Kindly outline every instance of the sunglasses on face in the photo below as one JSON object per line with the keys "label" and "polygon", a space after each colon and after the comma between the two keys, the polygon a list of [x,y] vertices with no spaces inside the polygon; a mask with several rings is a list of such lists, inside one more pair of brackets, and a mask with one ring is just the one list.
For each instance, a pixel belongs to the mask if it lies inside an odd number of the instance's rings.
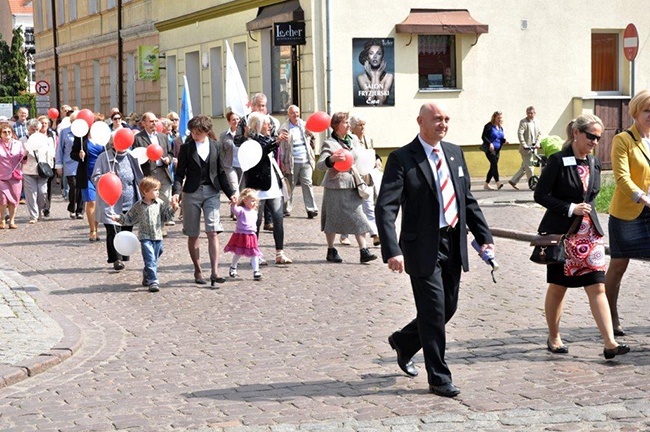
{"label": "sunglasses on face", "polygon": [[592,134],[586,131],[583,131],[583,132],[588,140],[594,141],[598,143],[601,138],[602,137],[594,134]]}
{"label": "sunglasses on face", "polygon": [[121,117],[113,117],[112,119],[113,121],[117,120],[121,120]]}

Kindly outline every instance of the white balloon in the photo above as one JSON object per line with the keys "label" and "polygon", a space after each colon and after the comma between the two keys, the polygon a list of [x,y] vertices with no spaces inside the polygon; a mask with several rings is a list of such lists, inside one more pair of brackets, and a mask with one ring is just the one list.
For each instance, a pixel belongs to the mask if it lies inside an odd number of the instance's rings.
{"label": "white balloon", "polygon": [[111,137],[111,132],[109,126],[103,122],[99,121],[94,123],[90,128],[90,135],[93,143],[97,144],[101,146],[105,146],[109,141]]}
{"label": "white balloon", "polygon": [[246,171],[258,164],[262,157],[262,148],[260,144],[256,141],[250,139],[241,144],[239,148],[238,155],[240,166],[242,171]]}
{"label": "white balloon", "polygon": [[114,238],[114,246],[116,251],[121,255],[126,256],[130,256],[137,252],[140,248],[140,243],[136,235],[129,231],[120,231]]}
{"label": "white balloon", "polygon": [[149,160],[147,154],[147,147],[136,147],[138,148],[131,149],[130,152],[131,155],[139,161],[137,162],[141,165],[148,161]]}
{"label": "white balloon", "polygon": [[29,151],[36,151],[46,146],[48,138],[46,135],[39,132],[36,132],[29,136],[25,144],[25,148]]}
{"label": "white balloon", "polygon": [[361,176],[369,173],[375,166],[375,154],[374,150],[370,149],[356,149],[355,152],[357,157],[356,160],[355,165]]}
{"label": "white balloon", "polygon": [[76,119],[71,125],[71,130],[74,136],[81,138],[82,137],[86,136],[89,130],[89,129],[88,125],[86,121],[81,119]]}
{"label": "white balloon", "polygon": [[60,129],[64,129],[71,126],[70,118],[66,116],[66,117],[63,118],[60,123],[59,126]]}

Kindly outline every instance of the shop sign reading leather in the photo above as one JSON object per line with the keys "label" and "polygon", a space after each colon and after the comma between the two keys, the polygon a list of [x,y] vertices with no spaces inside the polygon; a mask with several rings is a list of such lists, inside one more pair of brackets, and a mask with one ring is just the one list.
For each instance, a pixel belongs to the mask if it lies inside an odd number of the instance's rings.
{"label": "shop sign reading leather", "polygon": [[305,34],[305,22],[293,21],[294,22],[275,23],[273,24],[274,36],[274,46],[289,45],[306,45]]}

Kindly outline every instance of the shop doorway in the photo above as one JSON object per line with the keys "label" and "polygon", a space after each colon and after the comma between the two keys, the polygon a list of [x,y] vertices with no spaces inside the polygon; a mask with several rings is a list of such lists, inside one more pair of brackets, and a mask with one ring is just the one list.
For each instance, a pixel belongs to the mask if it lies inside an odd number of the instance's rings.
{"label": "shop doorway", "polygon": [[628,111],[629,99],[599,99],[595,100],[595,104],[594,113],[602,120],[605,127],[599,144],[596,148],[596,156],[601,160],[602,168],[607,170],[611,169],[611,152],[612,140],[615,135],[628,128],[633,123]]}

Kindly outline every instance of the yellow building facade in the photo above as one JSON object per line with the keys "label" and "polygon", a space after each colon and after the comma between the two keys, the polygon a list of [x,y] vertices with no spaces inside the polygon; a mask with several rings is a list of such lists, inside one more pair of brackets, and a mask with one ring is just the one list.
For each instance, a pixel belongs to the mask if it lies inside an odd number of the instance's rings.
{"label": "yellow building facade", "polygon": [[[634,85],[638,89],[650,87],[648,47],[640,46],[635,62],[635,78],[632,82],[632,65],[625,57],[625,27],[636,22],[640,40],[647,38],[641,25],[650,18],[643,0],[596,4],[587,0],[545,2],[544,6],[515,0],[474,1],[458,0],[453,5],[441,0],[381,0],[348,2],[329,0],[187,0],[180,2],[165,0],[122,0],[124,51],[133,59],[123,58],[124,99],[130,98],[134,111],[150,110],[162,114],[179,109],[185,75],[187,79],[195,114],[212,115],[217,133],[225,128],[226,42],[230,47],[249,95],[262,91],[269,97],[269,110],[282,121],[289,103],[300,105],[305,119],[312,111],[349,111],[367,118],[366,130],[381,154],[409,142],[417,133],[416,117],[421,104],[430,100],[445,104],[452,117],[448,140],[467,147],[467,159],[473,174],[482,175],[488,164],[478,147],[482,129],[495,110],[504,112],[506,139],[517,144],[517,126],[529,105],[535,106],[543,135],[564,135],[565,124],[582,112],[594,112],[606,121],[605,140],[629,124],[626,108]],[[79,17],[59,27],[60,78],[67,69],[68,100],[106,112],[112,104],[115,78],[110,59],[115,57],[116,9],[109,0],[97,0],[99,10],[93,15],[83,8],[92,2],[76,2]],[[157,81],[129,80],[137,74],[137,47],[141,45],[157,46],[160,54],[160,77]],[[51,28],[37,33],[37,76],[53,77]],[[274,40],[278,22],[304,24],[304,41],[294,46],[277,46]],[[372,67],[361,62],[366,44],[380,42],[385,62],[371,83]],[[520,162],[516,144],[506,148],[501,163],[503,176],[515,170]],[[608,146],[601,144],[598,155],[607,162]],[[71,71],[82,77],[81,84],[71,82]],[[69,0],[56,0],[68,6]]]}
{"label": "yellow building facade", "polygon": [[[125,113],[151,111],[159,112],[160,106],[160,81],[137,80],[138,49],[141,45],[158,47],[159,35],[154,26],[153,17],[153,2],[149,0],[133,0],[122,3],[122,23],[118,23],[116,0],[95,0],[85,1],[55,0],[53,9],[51,0],[34,0],[37,52],[36,56],[37,80],[44,80],[50,84],[50,104],[57,107],[66,104],[107,114],[112,107],[120,106],[120,85],[122,98],[121,108]],[[122,81],[118,79],[120,67],[119,57],[118,24],[121,28],[122,64]],[[58,77],[55,73],[55,42],[58,65]],[[56,41],[53,33],[56,27]]]}

